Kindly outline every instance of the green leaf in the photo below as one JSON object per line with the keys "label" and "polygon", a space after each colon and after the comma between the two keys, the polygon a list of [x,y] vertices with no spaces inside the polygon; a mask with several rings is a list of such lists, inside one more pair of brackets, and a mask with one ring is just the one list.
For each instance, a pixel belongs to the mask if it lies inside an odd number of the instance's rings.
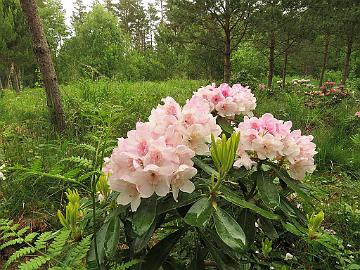
{"label": "green leaf", "polygon": [[296,192],[307,201],[309,202],[310,201],[310,197],[309,195],[310,189],[304,185],[300,182],[291,178],[285,170],[279,169],[276,166],[272,165],[273,170],[276,172],[280,179],[284,181],[288,187],[289,187]]}
{"label": "green leaf", "polygon": [[279,236],[275,228],[271,222],[267,219],[260,217],[259,220],[259,224],[262,229],[267,236],[272,240],[279,238]]}
{"label": "green leaf", "polygon": [[240,253],[233,250],[228,246],[220,239],[218,235],[209,230],[208,231],[208,235],[201,232],[201,236],[206,246],[209,250],[217,265],[220,270],[239,270],[241,265],[240,257],[241,255]]}
{"label": "green leaf", "polygon": [[205,163],[201,160],[195,157],[192,158],[192,159],[196,166],[197,166],[209,175],[210,175],[210,176],[214,174],[216,177],[218,174],[218,172],[207,164]]}
{"label": "green leaf", "polygon": [[287,197],[281,196],[280,197],[280,209],[290,218],[294,218],[298,220],[305,225],[307,222],[307,220],[303,212],[299,209],[292,203],[285,198]]}
{"label": "green leaf", "polygon": [[116,217],[113,217],[109,224],[109,226],[106,234],[105,247],[106,257],[110,258],[114,256],[116,252],[120,234],[120,219],[118,216],[114,216]]}
{"label": "green leaf", "polygon": [[242,227],[245,233],[247,245],[249,246],[254,242],[255,238],[256,231],[255,222],[255,217],[253,213],[249,209],[243,208],[240,214],[240,215],[237,220],[238,220],[239,225]]}
{"label": "green leaf", "polygon": [[87,260],[89,265],[89,269],[97,269],[97,263],[95,249],[95,242],[96,240],[97,251],[100,265],[102,265],[104,261],[105,255],[105,246],[107,231],[109,227],[110,222],[106,222],[100,229],[96,234],[96,236],[93,240],[91,246],[88,256]]}
{"label": "green leaf", "polygon": [[224,199],[233,204],[243,208],[247,208],[257,213],[266,218],[271,219],[280,219],[280,217],[274,213],[268,211],[259,207],[254,204],[244,200],[235,193],[229,189],[222,188],[223,195],[220,196],[224,198]]}
{"label": "green leaf", "polygon": [[238,250],[243,250],[244,246],[246,243],[246,238],[242,228],[226,211],[221,209],[222,208],[217,208],[213,215],[215,223],[215,227],[217,232],[219,236],[227,245],[233,249]]}
{"label": "green leaf", "polygon": [[146,200],[142,203],[140,205],[136,212],[133,214],[133,218],[132,221],[134,226],[134,230],[139,236],[142,235],[148,231],[154,221],[156,214],[157,197],[153,196],[152,197]]}
{"label": "green leaf", "polygon": [[193,258],[187,270],[205,270],[204,261],[208,253],[208,251],[199,244],[198,244]]}
{"label": "green leaf", "polygon": [[167,258],[170,252],[174,246],[182,236],[185,232],[182,228],[169,235],[160,241],[154,246],[151,249],[145,258],[145,262],[142,264],[141,269],[144,270],[158,270]]}
{"label": "green leaf", "polygon": [[264,172],[260,171],[256,173],[257,185],[260,197],[265,204],[271,208],[274,209],[279,206],[280,202],[280,198],[278,190],[276,186],[273,182],[272,179],[265,176]]}
{"label": "green leaf", "polygon": [[297,236],[304,236],[304,234],[294,225],[288,222],[282,224],[285,229],[291,233]]}
{"label": "green leaf", "polygon": [[169,197],[159,202],[158,200],[157,211],[157,215],[159,215],[178,208],[188,205],[197,201],[201,195],[199,193],[195,192],[191,193],[187,193],[181,192],[180,194],[179,192],[178,202],[177,202],[171,197],[173,196]]}
{"label": "green leaf", "polygon": [[156,224],[156,220],[154,220],[147,232],[145,234],[136,237],[133,243],[133,249],[135,253],[139,253],[141,251],[147,246],[149,241],[155,230]]}
{"label": "green leaf", "polygon": [[230,135],[234,132],[234,128],[231,126],[230,122],[226,118],[220,117],[218,115],[217,119],[217,123],[221,128],[224,131],[228,134]]}
{"label": "green leaf", "polygon": [[212,212],[212,206],[210,200],[207,198],[203,198],[199,200],[194,204],[191,207],[184,218],[184,220],[187,224],[199,227],[203,227],[210,217]]}

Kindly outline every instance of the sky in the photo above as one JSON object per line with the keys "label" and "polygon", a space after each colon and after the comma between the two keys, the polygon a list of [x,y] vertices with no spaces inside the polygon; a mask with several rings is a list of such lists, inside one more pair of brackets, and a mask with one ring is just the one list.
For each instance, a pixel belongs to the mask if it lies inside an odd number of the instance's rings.
{"label": "sky", "polygon": [[[73,7],[73,0],[61,0],[63,7],[66,13],[66,22],[69,26],[71,23],[71,18]],[[83,0],[84,5],[88,7],[90,7],[92,4],[94,0]],[[148,3],[152,3],[155,1],[153,0],[143,0],[144,5],[146,8]],[[100,2],[104,2],[101,0],[100,0]]]}

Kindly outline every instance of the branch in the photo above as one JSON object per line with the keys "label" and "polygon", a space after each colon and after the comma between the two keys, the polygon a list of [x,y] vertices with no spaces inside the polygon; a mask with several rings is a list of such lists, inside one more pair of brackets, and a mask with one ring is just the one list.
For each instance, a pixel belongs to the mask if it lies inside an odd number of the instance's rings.
{"label": "branch", "polygon": [[291,46],[295,43],[296,40],[295,39],[291,41],[285,49],[278,53],[274,55],[274,58],[276,58],[286,52],[287,52],[288,49],[292,47]]}
{"label": "branch", "polygon": [[219,23],[224,30],[225,30],[225,26],[224,22],[220,19],[220,16],[215,13],[215,12],[211,10],[211,8],[207,6],[207,10],[210,12],[211,16],[212,17],[219,22]]}
{"label": "branch", "polygon": [[242,33],[240,36],[239,40],[237,41],[231,50],[236,49],[239,45],[240,43],[243,39],[247,31],[248,25],[248,23],[245,23],[243,32]]}

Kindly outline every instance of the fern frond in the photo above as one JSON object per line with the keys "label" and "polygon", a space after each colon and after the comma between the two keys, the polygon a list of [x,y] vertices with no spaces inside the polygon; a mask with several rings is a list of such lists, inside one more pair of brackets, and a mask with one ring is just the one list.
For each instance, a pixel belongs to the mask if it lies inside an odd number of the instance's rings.
{"label": "fern frond", "polygon": [[65,259],[64,262],[66,265],[76,266],[80,265],[82,261],[86,256],[90,248],[92,235],[89,235],[81,240],[68,254]]}
{"label": "fern frond", "polygon": [[24,227],[17,232],[17,236],[19,237],[23,236],[26,232],[29,232],[27,231],[31,228],[27,226]]}
{"label": "fern frond", "polygon": [[93,164],[91,160],[81,157],[71,156],[73,157],[66,158],[61,161],[65,161],[77,164],[77,165],[87,169],[91,169]]}
{"label": "fern frond", "polygon": [[4,233],[0,239],[1,240],[5,240],[9,238],[17,236],[16,232],[6,232],[8,233]]}
{"label": "fern frond", "polygon": [[33,232],[25,236],[25,242],[32,242],[39,233],[35,232]]}
{"label": "fern frond", "polygon": [[45,249],[48,241],[51,239],[55,237],[55,235],[51,232],[44,232],[38,237],[35,243],[35,248],[38,250]]}
{"label": "fern frond", "polygon": [[359,134],[353,135],[351,138],[352,141],[355,146],[360,146],[360,132]]}
{"label": "fern frond", "polygon": [[25,263],[20,264],[20,265],[18,269],[21,270],[36,270],[38,269],[45,264],[50,260],[50,257],[48,256],[39,256],[30,260]]}
{"label": "fern frond", "polygon": [[9,231],[11,231],[11,226],[13,222],[10,220],[5,219],[1,219],[0,222],[0,235],[1,235]]}
{"label": "fern frond", "polygon": [[6,242],[1,245],[0,246],[0,250],[2,250],[6,248],[7,247],[14,246],[12,245],[20,244],[24,242],[24,239],[22,238],[14,238],[16,239],[12,239]]}
{"label": "fern frond", "polygon": [[116,267],[115,270],[126,270],[132,267],[133,266],[138,264],[142,262],[142,260],[138,259],[133,259],[125,263],[123,263],[119,266]]}
{"label": "fern frond", "polygon": [[55,257],[61,254],[68,240],[69,240],[70,232],[69,230],[63,230],[58,233],[54,240],[49,247],[48,252],[48,253],[51,257]]}
{"label": "fern frond", "polygon": [[12,263],[25,256],[32,254],[36,252],[36,249],[33,247],[25,247],[18,250],[10,256],[4,266],[5,269],[7,269]]}
{"label": "fern frond", "polygon": [[42,171],[42,163],[40,159],[35,159],[32,164],[30,168],[30,170],[34,172],[38,172]]}
{"label": "fern frond", "polygon": [[78,145],[77,144],[76,148],[82,150],[84,150],[89,151],[87,152],[94,154],[92,153],[96,153],[96,148],[93,146],[88,144],[82,143]]}

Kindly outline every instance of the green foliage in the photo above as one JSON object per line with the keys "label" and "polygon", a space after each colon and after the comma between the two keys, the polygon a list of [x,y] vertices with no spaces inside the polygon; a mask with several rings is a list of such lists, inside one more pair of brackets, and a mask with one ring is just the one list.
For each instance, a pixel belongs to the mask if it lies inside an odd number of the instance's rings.
{"label": "green foliage", "polygon": [[[10,247],[15,248],[15,251],[11,253],[5,262],[4,269],[8,269],[11,265],[17,265],[19,269],[27,270],[36,269],[41,269],[45,264],[49,268],[54,269],[50,267],[65,269],[82,268],[84,264],[84,258],[87,252],[90,248],[91,235],[84,238],[78,243],[74,243],[70,241],[70,231],[64,230],[53,232],[48,231],[43,233],[29,232],[29,227],[25,227],[21,229],[19,225],[10,220],[4,219],[0,219],[0,251]],[[32,258],[24,262],[22,262],[24,258]]]}
{"label": "green foliage", "polygon": [[222,135],[221,139],[215,141],[213,134],[211,134],[212,145],[210,150],[212,158],[218,171],[218,176],[217,174],[218,181],[221,181],[232,167],[233,165],[240,140],[240,134],[233,133],[229,139],[227,139],[225,134]]}
{"label": "green foliage", "polygon": [[140,261],[142,260],[137,259],[133,259],[125,263],[123,263],[115,268],[114,270],[124,270],[131,269],[131,267],[132,267],[142,262]]}
{"label": "green foliage", "polygon": [[[144,199],[137,212],[131,213],[127,207],[115,206],[116,194],[107,194],[105,175],[98,178],[103,155],[109,155],[117,140],[109,139],[125,135],[138,119],[145,120],[151,109],[166,95],[172,95],[183,104],[192,91],[205,82],[172,81],[157,83],[119,83],[103,80],[97,82],[83,81],[62,88],[65,98],[66,109],[69,113],[69,133],[60,138],[52,132],[42,111],[32,106],[32,101],[43,100],[43,93],[35,89],[21,93],[18,98],[7,90],[0,100],[0,115],[2,146],[6,168],[6,181],[1,182],[5,199],[0,204],[6,215],[14,215],[15,209],[21,209],[25,215],[34,211],[55,213],[67,188],[77,188],[82,199],[80,205],[88,208],[92,203],[87,197],[99,191],[106,198],[100,204],[95,197],[95,212],[86,212],[79,225],[88,241],[83,248],[91,251],[74,251],[83,257],[76,261],[70,251],[78,245],[68,240],[62,252],[54,258],[68,265],[75,261],[84,263],[77,268],[97,269],[98,265],[112,269],[138,258],[136,267],[145,269],[149,265],[161,265],[170,269],[184,269],[198,265],[205,260],[218,265],[220,269],[236,269],[256,267],[275,267],[300,268],[309,264],[320,265],[324,259],[331,265],[341,259],[344,267],[354,263],[358,257],[354,248],[347,248],[348,239],[355,239],[351,244],[355,246],[357,229],[347,230],[340,223],[352,213],[351,229],[357,227],[356,205],[351,204],[352,197],[346,199],[351,208],[340,207],[342,213],[337,213],[316,201],[316,210],[326,212],[326,219],[316,231],[316,238],[310,240],[306,213],[313,213],[311,197],[314,193],[323,200],[339,195],[325,196],[321,189],[325,187],[335,194],[348,189],[356,193],[357,185],[350,180],[356,172],[356,146],[358,130],[358,122],[354,115],[356,106],[352,96],[331,107],[305,107],[306,98],[301,87],[286,88],[283,93],[271,92],[256,93],[259,106],[256,115],[270,110],[278,118],[293,119],[294,129],[300,128],[307,133],[316,134],[315,139],[319,146],[318,173],[303,184],[292,180],[283,171],[276,169],[277,164],[267,164],[256,172],[230,169],[233,162],[234,151],[238,142],[235,134],[231,135],[232,126],[219,118],[218,122],[229,137],[213,143],[212,155],[216,162],[208,157],[195,158],[194,162],[199,172],[195,181],[197,192],[190,194],[180,194],[178,203],[169,197]],[[46,256],[33,263],[49,265],[55,269],[66,268]],[[31,249],[21,240],[15,240],[14,244],[26,248],[23,252],[26,259],[29,254],[43,255]],[[267,237],[272,240],[272,250],[267,256],[262,251],[262,244]],[[348,185],[340,188],[339,172],[343,173],[348,168]],[[215,182],[220,170],[223,178],[216,193],[211,191]],[[49,250],[54,238],[42,243],[41,250]],[[339,237],[334,237],[323,229],[336,228]],[[284,262],[284,255],[289,252],[295,259]],[[34,243],[39,235],[29,234],[29,242]],[[10,197],[14,189],[19,190],[17,198]],[[14,233],[5,235],[10,240],[16,239]],[[329,156],[333,156],[333,167],[329,168]],[[96,237],[87,236],[90,232],[96,232]],[[340,145],[350,152],[339,151]],[[70,259],[64,260],[68,250]],[[38,122],[24,121],[35,118]],[[323,177],[317,182],[318,174]],[[52,224],[59,225],[55,219]],[[29,202],[22,206],[22,201]],[[9,166],[17,163],[22,165]]]}
{"label": "green foliage", "polygon": [[80,238],[81,236],[81,230],[79,226],[79,220],[83,214],[81,210],[80,209],[80,197],[77,190],[73,190],[67,189],[69,190],[65,193],[66,195],[68,200],[68,204],[66,206],[66,212],[65,217],[60,210],[58,210],[57,215],[61,224],[68,230],[72,233],[71,234],[72,239],[76,240]]}
{"label": "green foliage", "polygon": [[60,64],[60,72],[66,77],[70,79],[76,79],[81,76],[93,79],[97,79],[104,76],[108,77],[121,76],[120,74],[124,74],[125,60],[124,56],[127,51],[127,42],[125,37],[119,27],[116,17],[99,4],[93,7],[92,11],[85,15],[82,23],[77,25],[75,31],[76,35],[68,40],[67,40],[62,49]]}

